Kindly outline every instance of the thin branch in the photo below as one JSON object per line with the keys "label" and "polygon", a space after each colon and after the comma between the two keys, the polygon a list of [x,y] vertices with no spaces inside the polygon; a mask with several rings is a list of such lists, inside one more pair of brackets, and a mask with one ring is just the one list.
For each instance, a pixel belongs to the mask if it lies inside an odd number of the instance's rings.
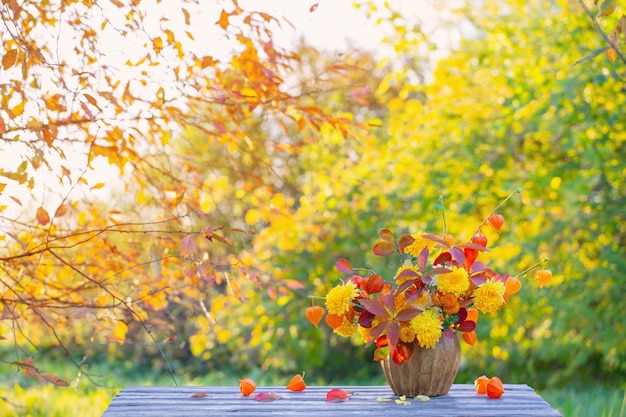
{"label": "thin branch", "polygon": [[609,37],[603,30],[594,15],[586,5],[583,0],[579,0],[579,2],[586,13],[590,18],[593,22],[597,30],[605,40],[613,49],[622,62],[626,64],[626,59],[620,51],[618,47]]}

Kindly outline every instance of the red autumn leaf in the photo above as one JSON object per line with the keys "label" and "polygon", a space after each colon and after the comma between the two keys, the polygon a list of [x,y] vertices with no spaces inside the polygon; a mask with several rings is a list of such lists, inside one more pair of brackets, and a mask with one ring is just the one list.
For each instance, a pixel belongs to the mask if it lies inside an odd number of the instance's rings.
{"label": "red autumn leaf", "polygon": [[504,218],[502,215],[498,214],[494,214],[490,216],[489,215],[488,220],[487,219],[489,225],[495,229],[496,231],[500,232],[502,227],[504,223]]}
{"label": "red autumn leaf", "polygon": [[348,400],[350,395],[352,395],[352,393],[353,392],[341,390],[343,389],[334,388],[334,389],[329,390],[326,396],[326,401],[329,402],[343,402]]}
{"label": "red autumn leaf", "polygon": [[248,378],[244,379],[239,380],[240,386],[240,391],[243,396],[247,396],[251,395],[255,390],[256,388],[256,384],[253,379]]}
{"label": "red autumn leaf", "polygon": [[316,3],[314,4],[310,7],[309,12],[313,12],[318,8],[319,4],[320,3]]}
{"label": "red autumn leaf", "polygon": [[262,392],[258,394],[252,399],[255,401],[265,402],[266,401],[271,401],[281,399],[280,395],[274,392],[266,393],[267,392]]}
{"label": "red autumn leaf", "polygon": [[287,389],[291,391],[296,391],[294,392],[303,391],[306,387],[306,385],[304,381],[304,372],[302,375],[298,374],[293,376],[290,381],[286,388]]}
{"label": "red autumn leaf", "polygon": [[394,236],[393,232],[388,229],[384,228],[379,231],[379,235],[382,240],[388,242],[393,243],[394,241]]}
{"label": "red autumn leaf", "polygon": [[375,244],[373,248],[373,253],[378,256],[388,256],[394,253],[395,251],[395,246],[391,243],[383,241]]}
{"label": "red autumn leaf", "polygon": [[180,246],[180,254],[182,258],[188,258],[194,255],[197,249],[195,241],[190,235],[186,235],[181,241]]}
{"label": "red autumn leaf", "polygon": [[209,395],[203,392],[199,392],[190,396],[192,397],[190,398],[201,398],[208,397]]}
{"label": "red autumn leaf", "polygon": [[422,312],[422,310],[415,308],[410,307],[402,310],[396,314],[396,319],[400,321],[406,321],[410,320],[418,315]]}
{"label": "red autumn leaf", "polygon": [[336,261],[336,267],[340,272],[348,274],[352,274],[353,273],[353,269],[351,264],[348,260],[344,259],[340,259]]}
{"label": "red autumn leaf", "polygon": [[472,321],[464,321],[457,326],[456,329],[457,330],[461,332],[473,332],[476,326],[476,323]]}
{"label": "red autumn leaf", "polygon": [[372,299],[363,299],[358,301],[364,306],[366,310],[378,316],[384,317],[388,317],[389,314],[384,305],[380,301]]}
{"label": "red autumn leaf", "polygon": [[383,278],[376,274],[374,274],[369,277],[365,286],[365,290],[366,290],[368,294],[372,294],[380,292],[383,288],[384,282]]}
{"label": "red autumn leaf", "polygon": [[322,307],[318,306],[312,306],[308,308],[307,308],[305,312],[306,317],[310,323],[314,325],[317,328],[324,314],[324,310]]}

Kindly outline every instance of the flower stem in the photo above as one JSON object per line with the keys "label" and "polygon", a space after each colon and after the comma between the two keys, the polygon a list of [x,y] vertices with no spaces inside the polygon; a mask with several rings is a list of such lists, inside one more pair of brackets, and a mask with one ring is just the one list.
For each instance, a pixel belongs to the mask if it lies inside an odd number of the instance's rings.
{"label": "flower stem", "polygon": [[481,228],[488,220],[491,215],[492,215],[511,198],[514,194],[518,194],[522,192],[522,189],[518,187],[513,191],[505,198],[493,209],[491,211],[483,220],[477,227],[471,237],[473,238],[476,234],[478,234]]}
{"label": "flower stem", "polygon": [[541,260],[529,267],[519,273],[514,277],[517,278],[525,274],[529,271],[549,261],[550,259],[546,257],[547,258],[545,258]]}

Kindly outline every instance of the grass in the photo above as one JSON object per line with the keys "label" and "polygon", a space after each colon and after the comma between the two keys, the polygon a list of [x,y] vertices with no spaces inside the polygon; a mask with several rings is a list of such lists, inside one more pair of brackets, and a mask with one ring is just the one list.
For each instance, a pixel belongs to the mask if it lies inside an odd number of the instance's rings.
{"label": "grass", "polygon": [[[103,365],[102,369],[98,369],[98,374],[103,375],[97,381],[104,386],[97,386],[84,378],[77,378],[74,370],[66,370],[65,374],[52,366],[48,371],[65,378],[70,383],[70,387],[55,387],[51,385],[43,385],[16,372],[14,368],[0,365],[0,417],[64,417],[72,415],[79,415],[83,417],[101,417],[110,402],[122,387],[132,385],[173,385],[172,379],[168,375],[148,374],[144,372],[130,372],[121,368],[113,368],[109,365]],[[626,417],[626,388],[595,386],[582,391],[572,388],[545,390],[538,393],[565,417]],[[216,373],[205,377],[186,380],[179,378],[179,385],[235,385],[239,377]],[[260,386],[267,385],[281,384],[280,381],[273,380],[266,374],[254,372],[245,376],[254,378]],[[309,377],[306,381],[312,385],[324,384],[324,381],[317,381]],[[350,384],[358,382],[345,382]]]}

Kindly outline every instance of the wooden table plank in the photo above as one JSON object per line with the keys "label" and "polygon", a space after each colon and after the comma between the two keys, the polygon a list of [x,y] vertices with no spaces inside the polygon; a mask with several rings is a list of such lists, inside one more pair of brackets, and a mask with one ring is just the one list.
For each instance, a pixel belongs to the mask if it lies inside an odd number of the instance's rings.
{"label": "wooden table plank", "polygon": [[[408,397],[409,406],[395,403],[396,398],[388,386],[307,387],[304,392],[291,392],[282,387],[261,387],[250,397],[242,397],[237,387],[204,387],[200,386],[170,387],[126,387],[113,400],[102,417],[182,417],[231,415],[254,416],[297,416],[301,417],[318,416],[395,416],[446,417],[502,416],[519,417],[526,416],[561,417],[561,414],[535,393],[531,387],[521,384],[505,384],[505,394],[499,399],[490,399],[485,395],[477,395],[472,384],[455,384],[447,395],[433,398],[425,403]],[[355,392],[348,401],[339,403],[325,402],[326,394],[333,387]],[[255,401],[251,398],[260,392],[274,392],[281,396],[279,400],[264,402]],[[206,393],[207,397],[191,398],[196,393]],[[378,402],[378,398],[390,398],[390,402]]]}

